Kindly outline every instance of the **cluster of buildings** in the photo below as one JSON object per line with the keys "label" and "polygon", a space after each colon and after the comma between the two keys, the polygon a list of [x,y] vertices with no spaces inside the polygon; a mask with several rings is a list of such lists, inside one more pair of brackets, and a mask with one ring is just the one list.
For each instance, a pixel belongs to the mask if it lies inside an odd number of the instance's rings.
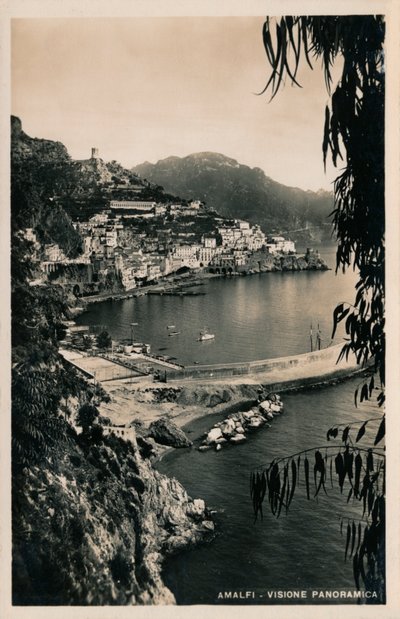
{"label": "cluster of buildings", "polygon": [[[117,282],[125,290],[130,290],[148,283],[156,282],[165,276],[186,270],[206,269],[216,272],[232,272],[245,265],[254,253],[260,250],[273,254],[295,252],[294,243],[279,236],[267,237],[258,226],[242,220],[229,220],[216,217],[212,229],[202,233],[198,223],[210,217],[200,201],[193,201],[189,204],[158,204],[152,201],[136,200],[110,200],[108,209],[92,217],[87,221],[74,223],[82,239],[82,254],[75,260],[68,259],[56,244],[46,245],[42,248],[40,264],[45,274],[60,272],[68,266],[79,267],[80,277],[92,284],[97,283],[110,288]],[[29,230],[27,234],[32,241],[36,241],[33,231]],[[75,279],[78,271],[74,269]]]}

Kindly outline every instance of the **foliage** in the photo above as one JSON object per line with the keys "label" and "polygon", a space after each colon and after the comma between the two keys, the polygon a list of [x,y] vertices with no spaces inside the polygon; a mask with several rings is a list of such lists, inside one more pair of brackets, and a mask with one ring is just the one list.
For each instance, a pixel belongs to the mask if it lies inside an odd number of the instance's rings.
{"label": "foliage", "polygon": [[47,363],[38,363],[34,365],[30,362],[15,365],[12,371],[12,431],[13,465],[15,469],[34,465],[49,454],[58,444],[63,442],[67,439],[69,432],[69,426],[61,416],[59,412],[63,369],[55,365],[51,366]]}
{"label": "foliage", "polygon": [[[324,163],[329,149],[334,166],[342,159],[344,167],[334,184],[334,199],[333,222],[338,244],[336,269],[345,271],[351,265],[360,273],[354,305],[339,304],[334,313],[334,330],[339,322],[344,321],[347,338],[340,356],[348,356],[350,352],[355,354],[359,363],[365,365],[372,359],[381,384],[381,391],[378,400],[380,406],[384,400],[385,368],[384,296],[384,101],[385,87],[383,53],[385,26],[382,16],[360,16],[282,17],[275,25],[268,17],[263,28],[264,46],[272,71],[263,92],[270,88],[274,98],[286,76],[298,86],[297,73],[302,54],[312,69],[312,60],[321,59],[327,88],[331,95],[330,106],[326,106],[323,146]],[[339,55],[344,61],[340,80],[331,94],[332,77],[331,68]],[[368,399],[369,389],[363,393]]]}
{"label": "foliage", "polygon": [[79,408],[76,421],[77,425],[82,427],[83,432],[87,432],[91,428],[98,417],[99,413],[98,409],[94,406],[90,404],[86,403]]}
{"label": "foliage", "polygon": [[[55,286],[42,286],[30,285],[35,269],[31,257],[32,246],[18,230],[18,223],[23,211],[12,212],[11,269],[12,376],[12,456],[14,471],[36,464],[70,436],[72,431],[61,415],[60,399],[76,395],[85,388],[85,384],[70,367],[65,366],[57,351],[57,342],[65,331],[62,321],[67,316],[68,308],[62,289]],[[24,203],[29,204],[29,192],[24,197]]]}
{"label": "foliage", "polygon": [[[383,45],[385,30],[382,16],[358,16],[282,17],[273,28],[273,21],[267,18],[263,30],[264,46],[272,71],[263,92],[270,88],[274,98],[286,76],[298,86],[297,73],[302,54],[312,69],[312,60],[321,59],[327,88],[331,98],[325,110],[325,123],[322,149],[324,164],[329,150],[335,167],[340,159],[344,166],[334,184],[333,224],[338,244],[336,270],[352,267],[359,273],[354,304],[341,303],[334,309],[332,338],[338,324],[343,321],[347,337],[338,359],[353,353],[359,364],[365,366],[372,361],[380,383],[378,402],[380,407],[384,401],[385,368],[384,295],[384,269],[385,263],[384,240],[384,85]],[[378,446],[385,433],[385,420],[383,416],[373,445],[365,449],[357,445],[365,433],[369,420],[363,421],[353,442],[350,437],[354,424],[349,424],[341,431],[342,447],[327,445],[273,461],[270,466],[253,474],[251,480],[251,492],[255,516],[262,515],[262,504],[267,493],[272,513],[279,516],[283,507],[288,510],[300,479],[301,464],[304,471],[306,495],[309,500],[311,493],[309,452],[314,451],[313,469],[314,497],[327,490],[328,470],[332,488],[334,477],[342,493],[347,479],[347,500],[362,502],[362,515],[357,524],[352,518],[347,519],[345,558],[352,557],[354,577],[357,588],[361,586],[380,591],[380,602],[384,601],[385,497],[385,456]],[[370,399],[376,387],[373,374],[355,393],[355,403]],[[331,94],[332,79],[331,68],[338,55],[344,61],[340,80]],[[339,436],[339,426],[328,429],[327,440]]]}
{"label": "foliage", "polygon": [[104,330],[104,331],[100,332],[97,337],[96,339],[97,345],[98,347],[103,349],[111,347],[112,341],[111,337],[108,332]]}
{"label": "foliage", "polygon": [[346,499],[347,504],[352,500],[354,504],[360,503],[360,519],[342,517],[340,528],[342,533],[344,524],[346,530],[345,559],[352,558],[354,578],[357,589],[363,584],[367,589],[377,591],[381,602],[384,598],[385,563],[384,559],[385,537],[385,457],[384,448],[378,446],[384,437],[385,429],[385,417],[382,418],[372,446],[365,447],[359,444],[366,432],[367,426],[376,418],[330,428],[327,433],[327,442],[340,436],[342,445],[325,445],[273,460],[270,465],[252,473],[250,483],[255,519],[263,516],[262,505],[266,496],[272,513],[278,518],[284,508],[287,513],[296,492],[302,484],[308,500],[317,498],[321,491],[328,496],[328,486],[333,488],[337,486]]}

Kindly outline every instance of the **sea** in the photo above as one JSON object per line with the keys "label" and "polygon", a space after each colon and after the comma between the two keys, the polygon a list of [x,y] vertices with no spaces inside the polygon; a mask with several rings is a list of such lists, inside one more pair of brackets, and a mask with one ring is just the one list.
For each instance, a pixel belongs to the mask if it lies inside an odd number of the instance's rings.
{"label": "sea", "polygon": [[[166,296],[150,295],[123,300],[107,301],[90,305],[87,312],[77,319],[77,323],[106,328],[115,340],[130,339],[132,327],[135,341],[150,344],[152,353],[170,357],[185,365],[248,361],[293,355],[311,351],[310,331],[315,348],[318,327],[322,340],[321,347],[327,347],[332,341],[332,316],[335,305],[340,302],[353,302],[356,274],[351,271],[335,274],[335,246],[329,245],[320,249],[320,253],[332,270],[324,271],[280,272],[257,274],[246,276],[228,276],[204,280],[203,284],[193,289],[199,296]],[[205,327],[216,336],[214,340],[198,342],[199,333]],[[339,328],[334,342],[339,342],[343,335]],[[174,330],[178,335],[170,335]]]}
{"label": "sea", "polygon": [[[212,541],[166,560],[163,576],[166,584],[174,594],[178,604],[293,604],[359,603],[356,597],[341,598],[338,594],[355,590],[352,561],[345,558],[345,537],[341,532],[341,518],[346,531],[347,519],[360,517],[358,501],[350,501],[335,488],[328,488],[328,493],[307,501],[303,478],[287,513],[283,510],[279,518],[273,516],[265,503],[262,519],[254,520],[249,488],[250,474],[255,468],[268,465],[273,459],[291,455],[302,450],[327,446],[326,432],[331,426],[376,417],[370,431],[376,430],[381,413],[371,401],[355,408],[354,393],[361,379],[353,378],[331,386],[282,395],[285,413],[274,419],[271,425],[251,435],[245,444],[204,452],[191,448],[170,452],[156,465],[160,471],[179,480],[193,498],[203,498],[215,514],[216,530]],[[153,352],[176,358],[181,364],[233,362],[278,357],[307,352],[311,349],[310,332],[311,327],[314,347],[316,330],[320,329],[323,348],[331,343],[333,309],[339,302],[353,302],[356,275],[353,271],[335,274],[335,245],[318,248],[331,270],[318,272],[273,273],[211,279],[197,289],[203,294],[185,297],[163,296],[147,296],[119,301],[108,301],[93,305],[78,320],[79,324],[104,325],[115,339],[130,338],[131,322],[137,322],[134,340],[150,343]],[[184,428],[195,441],[221,418],[209,414]],[[197,342],[198,333],[205,325],[215,336],[214,341]],[[170,338],[169,332],[172,325],[179,334]],[[344,335],[340,330],[334,341],[339,342]]]}

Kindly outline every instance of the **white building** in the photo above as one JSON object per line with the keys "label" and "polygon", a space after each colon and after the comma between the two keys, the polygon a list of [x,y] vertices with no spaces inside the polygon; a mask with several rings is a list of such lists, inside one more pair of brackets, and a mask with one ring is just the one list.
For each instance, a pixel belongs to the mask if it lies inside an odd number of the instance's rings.
{"label": "white building", "polygon": [[267,249],[273,254],[282,253],[286,254],[289,253],[295,253],[296,249],[295,248],[295,244],[292,240],[288,240],[281,236],[270,236],[266,245]]}
{"label": "white building", "polygon": [[115,200],[111,200],[110,203],[110,208],[114,210],[118,210],[131,211],[133,210],[148,213],[154,210],[156,206],[156,202],[148,201],[133,201]]}

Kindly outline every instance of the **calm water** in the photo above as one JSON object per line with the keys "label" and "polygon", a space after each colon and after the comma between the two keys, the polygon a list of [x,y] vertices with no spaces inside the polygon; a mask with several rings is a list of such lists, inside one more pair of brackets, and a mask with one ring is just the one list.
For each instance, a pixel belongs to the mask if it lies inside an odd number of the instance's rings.
{"label": "calm water", "polygon": [[[151,344],[152,352],[176,357],[182,364],[246,361],[302,353],[310,350],[310,322],[315,332],[318,322],[322,332],[323,346],[329,345],[332,328],[332,313],[337,301],[353,301],[355,277],[353,273],[334,275],[335,247],[322,248],[321,254],[333,270],[324,272],[270,273],[245,277],[215,278],[197,289],[206,295],[191,297],[147,296],[121,301],[108,301],[90,306],[88,311],[76,321],[82,324],[104,324],[115,339],[130,338],[130,323],[137,322],[134,339]],[[196,342],[199,332],[205,325],[216,335],[215,341]],[[174,337],[168,337],[167,325],[175,325],[180,334]]]}
{"label": "calm water", "polygon": [[[166,566],[164,580],[174,593],[179,604],[221,604],[217,597],[220,591],[254,591],[257,599],[243,603],[262,604],[275,603],[266,597],[267,591],[318,590],[354,589],[351,561],[344,562],[345,537],[340,534],[339,514],[359,516],[358,503],[346,505],[347,492],[342,496],[327,484],[328,494],[309,501],[305,497],[304,474],[288,514],[282,513],[278,520],[269,512],[267,502],[264,507],[264,520],[254,523],[249,492],[249,474],[252,469],[265,463],[270,463],[273,458],[291,454],[303,449],[326,444],[326,431],[331,425],[376,416],[371,403],[364,404],[358,410],[353,407],[353,393],[360,379],[353,379],[339,385],[297,394],[283,395],[285,413],[273,421],[272,426],[250,436],[246,444],[223,449],[219,452],[212,450],[202,453],[194,449],[178,451],[168,454],[158,465],[159,470],[180,480],[191,496],[204,498],[209,506],[217,510],[218,533],[215,539],[208,544],[170,559]],[[207,430],[215,423],[215,415],[192,423],[187,428],[194,438]]]}

